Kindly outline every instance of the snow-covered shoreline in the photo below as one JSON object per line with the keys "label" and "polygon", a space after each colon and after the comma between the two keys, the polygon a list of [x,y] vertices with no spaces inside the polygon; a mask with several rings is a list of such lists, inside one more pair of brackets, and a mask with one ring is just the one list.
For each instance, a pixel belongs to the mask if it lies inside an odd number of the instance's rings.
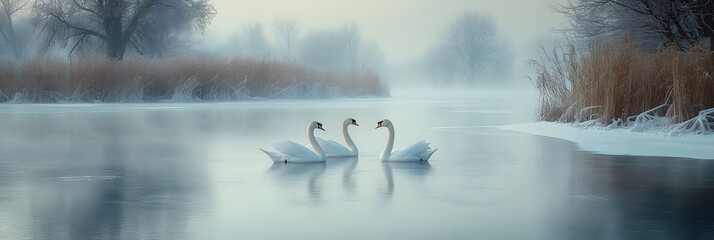
{"label": "snow-covered shoreline", "polygon": [[603,154],[616,155],[658,156],[669,157],[676,157],[700,159],[714,159],[714,135],[682,134],[678,136],[667,136],[650,132],[632,132],[625,128],[619,129],[609,129],[579,128],[569,124],[549,122],[537,122],[531,123],[500,126],[496,128],[529,134],[563,139],[576,143],[581,150]]}

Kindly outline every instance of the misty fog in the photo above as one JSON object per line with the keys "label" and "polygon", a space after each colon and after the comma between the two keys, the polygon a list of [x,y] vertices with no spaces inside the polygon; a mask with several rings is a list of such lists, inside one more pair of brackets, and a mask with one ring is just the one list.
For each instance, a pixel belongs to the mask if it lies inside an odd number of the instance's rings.
{"label": "misty fog", "polygon": [[[550,1],[516,1],[496,4],[492,1],[450,1],[364,1],[357,3],[346,1],[265,1],[258,3],[243,4],[231,1],[213,1],[216,7],[227,12],[219,11],[205,35],[208,46],[198,46],[208,52],[215,51],[225,53],[239,52],[249,34],[239,34],[251,26],[261,26],[264,41],[259,42],[264,45],[249,49],[272,49],[263,51],[261,56],[280,57],[285,56],[285,44],[275,27],[276,23],[287,20],[297,26],[293,49],[290,54],[294,59],[322,67],[341,68],[348,62],[357,62],[358,66],[375,69],[395,88],[419,86],[426,87],[465,86],[476,87],[511,86],[528,87],[533,86],[526,77],[535,73],[527,62],[542,55],[541,45],[549,49],[560,40],[563,34],[555,30],[564,28],[567,21],[564,16],[552,13]],[[483,48],[472,53],[480,57],[472,60],[476,68],[473,73],[448,39],[454,32],[460,20],[470,15],[475,15],[490,21],[489,31],[473,23],[470,27],[488,37]],[[349,44],[338,42],[340,38],[349,40],[350,36],[336,36],[352,27],[361,41],[356,55],[345,49],[336,49],[336,44],[348,48]],[[311,46],[319,46],[319,51],[311,51]],[[333,41],[326,40],[331,33]]]}
{"label": "misty fog", "polygon": [[[565,18],[551,12],[546,1],[521,1],[497,4],[490,1],[400,1],[387,3],[366,1],[358,4],[347,1],[283,1],[241,2],[222,0],[187,2],[180,0],[168,0],[158,1],[152,12],[140,19],[136,33],[127,32],[138,11],[127,10],[121,20],[126,31],[113,35],[95,24],[94,6],[86,2],[58,1],[64,5],[49,1],[7,0],[1,9],[6,12],[0,24],[3,36],[0,42],[0,57],[17,65],[24,61],[48,58],[70,61],[88,56],[105,55],[119,59],[145,57],[157,59],[182,57],[235,59],[242,58],[297,63],[320,71],[341,72],[366,72],[378,74],[383,84],[394,88],[419,86],[430,87],[466,86],[474,88],[500,86],[532,87],[527,77],[534,74],[527,62],[543,54],[537,46],[552,46],[559,34],[552,30],[564,26]],[[5,91],[8,99],[12,99],[15,93]],[[77,15],[67,15],[73,10]]]}
{"label": "misty fog", "polygon": [[559,239],[714,239],[714,113],[714,0],[390,0],[260,0],[0,0],[0,239]]}

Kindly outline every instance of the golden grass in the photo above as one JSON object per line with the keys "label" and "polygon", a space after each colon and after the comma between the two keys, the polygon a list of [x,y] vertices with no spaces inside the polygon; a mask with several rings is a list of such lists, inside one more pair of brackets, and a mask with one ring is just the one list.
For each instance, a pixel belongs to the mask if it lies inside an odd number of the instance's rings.
{"label": "golden grass", "polygon": [[346,73],[319,71],[299,64],[253,59],[216,59],[182,58],[156,59],[135,58],[122,61],[113,61],[103,57],[84,57],[70,62],[54,59],[32,59],[22,62],[0,61],[0,101],[41,102],[84,102],[91,101],[114,102],[127,102],[173,100],[185,101],[200,100],[239,100],[247,98],[298,98],[303,97],[314,98],[336,96],[374,95],[387,95],[387,89],[377,74],[369,72],[358,72]]}
{"label": "golden grass", "polygon": [[674,124],[685,121],[698,115],[700,111],[714,107],[714,55],[697,46],[686,53],[673,48],[656,53],[648,53],[641,51],[632,41],[623,41],[597,44],[590,47],[586,53],[580,54],[572,44],[566,49],[562,51],[555,50],[539,61],[531,61],[537,67],[538,75],[535,84],[540,93],[539,119],[547,121],[576,122],[598,120],[604,125],[617,121],[627,122],[628,117],[635,116],[659,106],[652,114],[669,117]]}

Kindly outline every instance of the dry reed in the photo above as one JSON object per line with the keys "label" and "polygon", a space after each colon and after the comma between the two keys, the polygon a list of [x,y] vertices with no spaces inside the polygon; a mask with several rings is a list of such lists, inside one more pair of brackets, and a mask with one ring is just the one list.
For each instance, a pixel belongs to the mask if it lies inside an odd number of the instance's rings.
{"label": "dry reed", "polygon": [[[619,42],[611,42],[592,45],[585,54],[580,54],[572,43],[565,50],[555,50],[539,61],[532,61],[538,72],[535,84],[540,93],[540,104],[538,116],[543,121],[574,122],[596,121],[602,124],[627,124],[643,113],[652,116],[668,117],[670,124],[683,122],[696,117],[705,110],[714,108],[714,55],[697,46],[686,53],[671,48],[655,53],[641,52],[637,45],[626,39]],[[702,116],[712,122],[712,116]]]}
{"label": "dry reed", "polygon": [[0,102],[129,102],[170,100],[181,101],[207,100],[216,101],[242,100],[248,98],[317,98],[337,96],[374,95],[386,95],[388,90],[377,74],[365,71],[347,73],[320,71],[299,64],[253,59],[209,59],[187,58],[151,59],[139,58],[127,59],[123,61],[113,61],[103,57],[83,57],[71,62],[54,59],[32,59],[21,62],[0,61]]}

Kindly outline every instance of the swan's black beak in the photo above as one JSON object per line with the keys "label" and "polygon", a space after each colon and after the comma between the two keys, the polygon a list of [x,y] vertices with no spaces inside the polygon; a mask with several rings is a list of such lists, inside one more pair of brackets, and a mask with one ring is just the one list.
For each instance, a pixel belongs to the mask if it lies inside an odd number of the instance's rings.
{"label": "swan's black beak", "polygon": [[324,126],[320,123],[316,124],[318,125],[317,128],[323,131],[327,131],[322,127]]}
{"label": "swan's black beak", "polygon": [[356,122],[355,122],[352,124],[358,126],[360,125]]}
{"label": "swan's black beak", "polygon": [[382,127],[382,125],[383,121],[379,121],[377,124],[377,128],[376,126],[375,129]]}

